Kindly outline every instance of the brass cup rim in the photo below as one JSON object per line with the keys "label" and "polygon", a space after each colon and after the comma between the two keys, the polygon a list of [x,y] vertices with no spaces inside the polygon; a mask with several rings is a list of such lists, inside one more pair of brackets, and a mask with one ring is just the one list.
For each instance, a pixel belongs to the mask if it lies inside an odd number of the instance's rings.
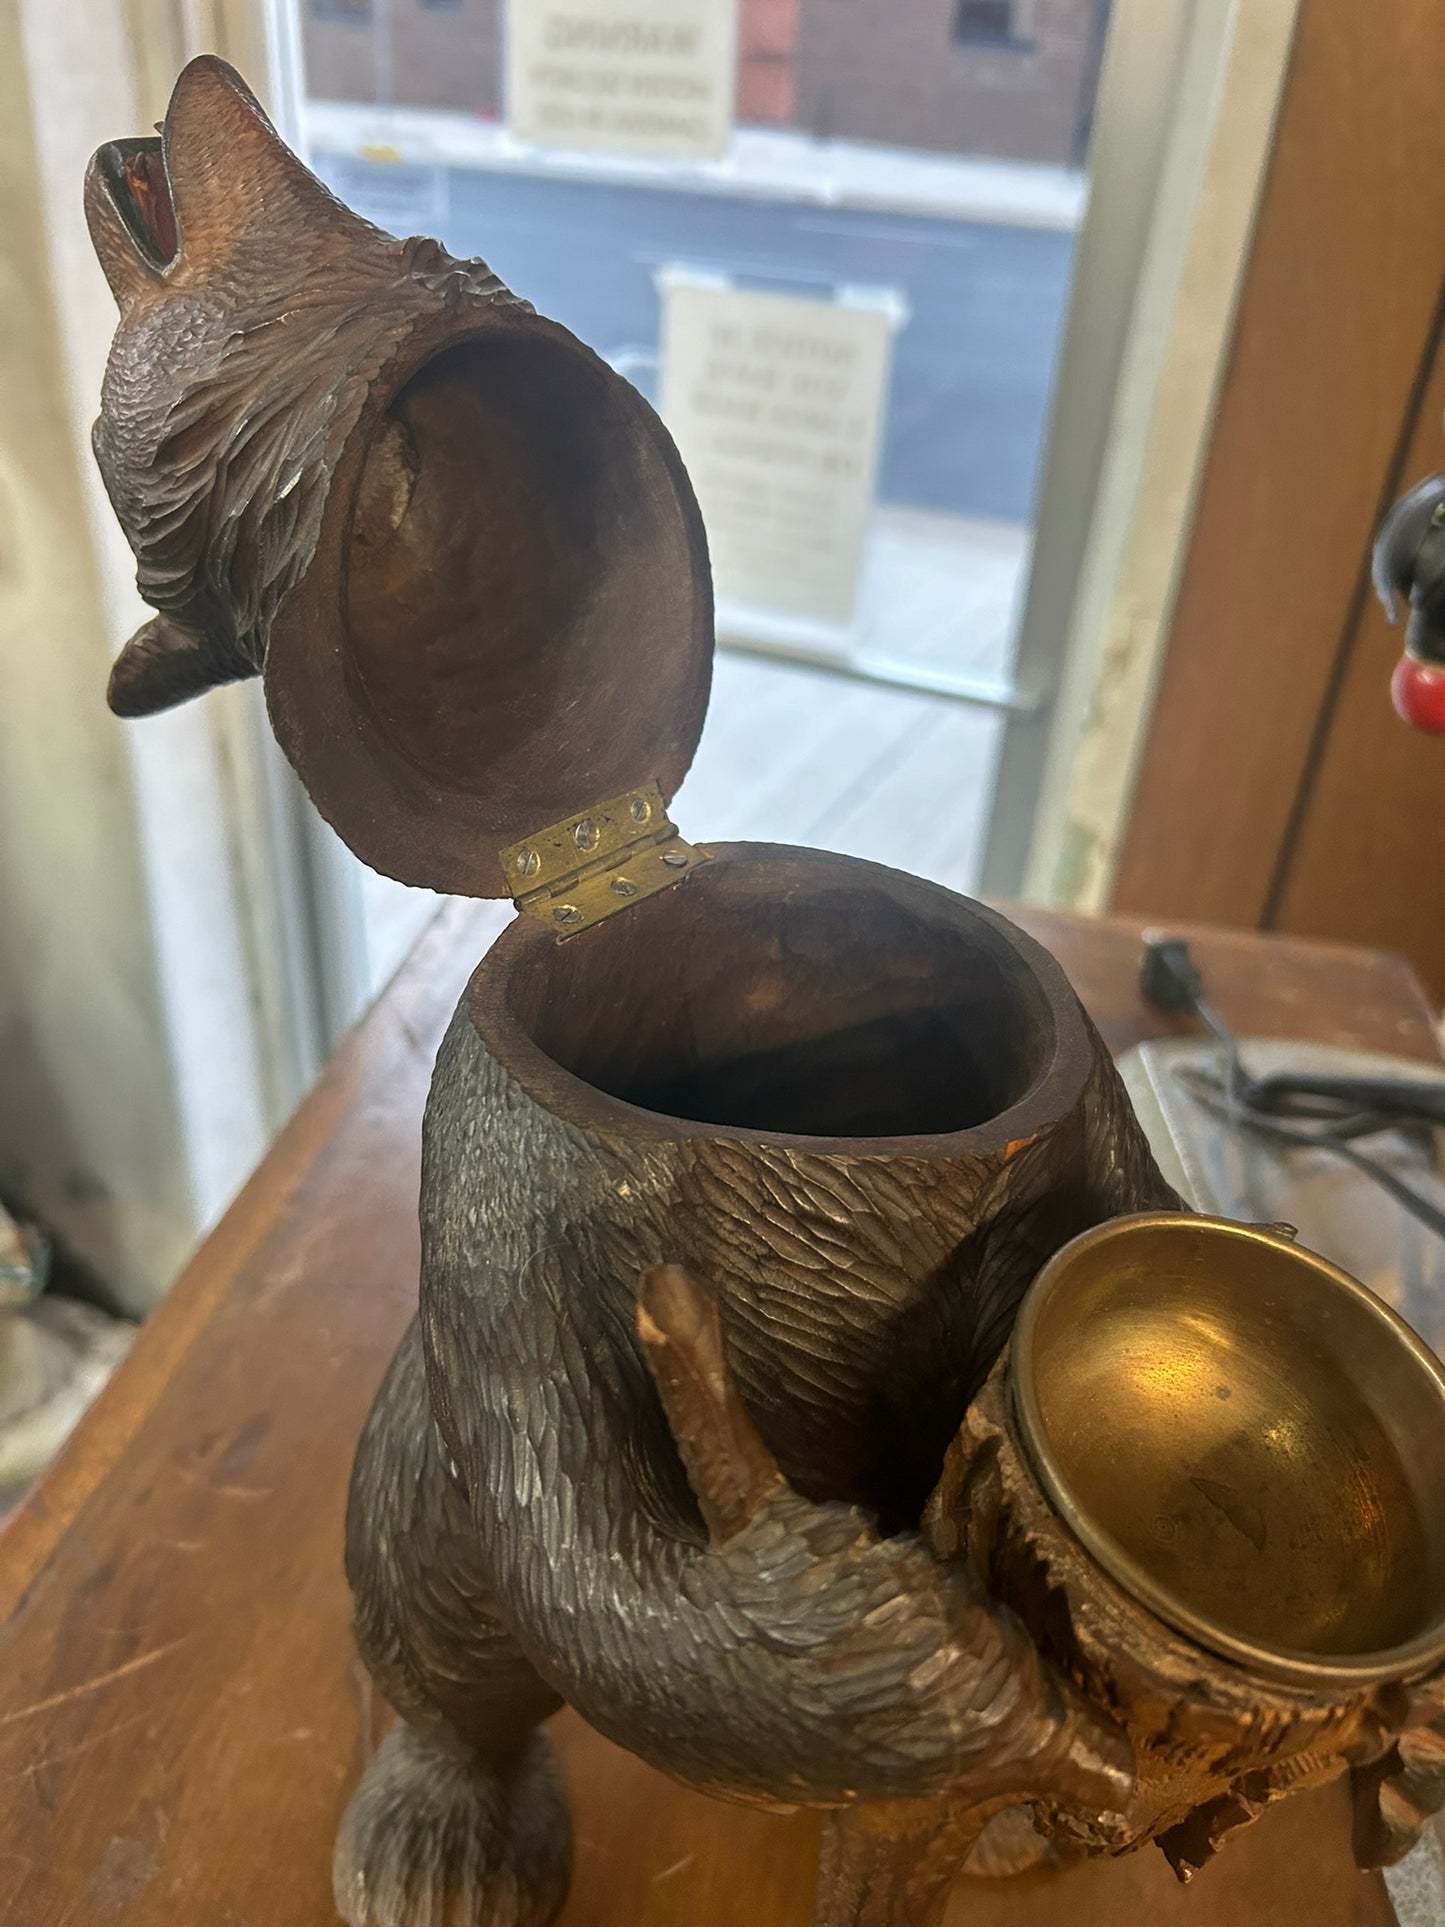
{"label": "brass cup rim", "polygon": [[1039,1397],[1036,1350],[1039,1324],[1055,1295],[1067,1287],[1077,1261],[1107,1243],[1146,1231],[1183,1229],[1271,1246],[1312,1272],[1322,1287],[1343,1295],[1382,1326],[1433,1387],[1445,1432],[1445,1369],[1431,1349],[1376,1293],[1330,1261],[1300,1246],[1282,1229],[1189,1213],[1156,1211],[1113,1218],[1077,1236],[1046,1262],[1023,1298],[1011,1340],[1007,1371],[1009,1399],[1028,1462],[1058,1516],[1110,1579],[1137,1603],[1210,1652],[1255,1671],[1304,1688],[1358,1688],[1388,1680],[1403,1682],[1431,1673],[1445,1658],[1445,1611],[1437,1612],[1433,1623],[1408,1640],[1379,1650],[1340,1654],[1307,1651],[1260,1640],[1218,1623],[1154,1576],[1095,1518],[1081,1501],[1054,1450]]}

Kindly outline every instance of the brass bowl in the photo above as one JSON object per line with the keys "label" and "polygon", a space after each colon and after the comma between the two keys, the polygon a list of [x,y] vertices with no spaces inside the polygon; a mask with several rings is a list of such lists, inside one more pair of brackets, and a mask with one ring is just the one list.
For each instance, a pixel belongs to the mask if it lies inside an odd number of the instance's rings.
{"label": "brass bowl", "polygon": [[1271,1230],[1180,1214],[1150,1214],[1113,1220],[1075,1239],[1048,1263],[1024,1298],[1009,1363],[1012,1399],[1024,1446],[1050,1502],[1108,1575],[1168,1624],[1208,1649],[1271,1675],[1321,1687],[1417,1677],[1445,1658],[1445,1370],[1395,1313],[1351,1276]]}

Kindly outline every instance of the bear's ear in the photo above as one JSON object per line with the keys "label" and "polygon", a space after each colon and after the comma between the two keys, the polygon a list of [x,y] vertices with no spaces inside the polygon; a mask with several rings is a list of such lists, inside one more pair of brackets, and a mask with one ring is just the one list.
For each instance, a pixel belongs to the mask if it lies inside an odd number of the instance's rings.
{"label": "bear's ear", "polygon": [[225,258],[248,233],[262,231],[272,240],[311,250],[324,231],[368,233],[368,226],[342,205],[279,138],[258,101],[235,70],[217,56],[204,54],[190,61],[175,84],[163,131],[163,149],[183,262],[189,270]]}

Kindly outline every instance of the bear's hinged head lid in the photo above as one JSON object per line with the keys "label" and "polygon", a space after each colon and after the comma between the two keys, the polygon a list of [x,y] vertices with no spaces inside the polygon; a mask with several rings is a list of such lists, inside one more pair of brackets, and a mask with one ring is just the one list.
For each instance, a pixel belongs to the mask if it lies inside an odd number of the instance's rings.
{"label": "bear's hinged head lid", "polygon": [[713,653],[711,589],[701,517],[677,451],[649,403],[589,348],[509,292],[481,261],[456,261],[432,240],[397,241],[350,212],[284,146],[238,75],[216,57],[200,57],[179,78],[160,138],[114,142],[95,155],[85,193],[92,238],[121,311],[93,441],[105,484],[139,562],[139,588],[157,612],[116,660],[110,701],[121,714],[143,714],[239,676],[261,673],[274,730],[318,808],[363,862],[402,881],[448,892],[526,898],[553,875],[541,833],[566,832],[585,870],[628,839],[641,843],[660,887],[693,859],[663,867],[654,848],[703,728]]}

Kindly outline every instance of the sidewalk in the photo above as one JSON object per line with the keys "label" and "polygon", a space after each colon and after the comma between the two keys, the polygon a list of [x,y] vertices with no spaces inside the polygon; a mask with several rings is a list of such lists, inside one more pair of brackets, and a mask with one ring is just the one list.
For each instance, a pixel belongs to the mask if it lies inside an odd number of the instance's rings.
{"label": "sidewalk", "polygon": [[[967,893],[977,889],[1005,715],[1001,711],[762,659],[729,649],[742,613],[719,602],[719,647],[708,717],[699,751],[673,811],[685,835],[701,840],[763,840],[826,848],[903,868]],[[1002,690],[1011,681],[1017,613],[1029,559],[1025,527],[880,507],[875,510],[852,630],[830,634],[839,651],[880,665],[901,665]],[[775,618],[755,626],[782,641],[807,626]]]}
{"label": "sidewalk", "polygon": [[722,584],[717,590],[716,629],[719,645],[795,647],[870,667],[886,682],[906,680],[908,670],[916,671],[941,694],[964,687],[1005,699],[1010,689],[1015,636],[1030,552],[1030,532],[1026,524],[950,516],[878,503],[872,511],[854,619],[847,629],[750,608],[730,601]]}
{"label": "sidewalk", "polygon": [[743,127],[735,130],[729,155],[720,162],[670,162],[547,150],[518,143],[500,123],[438,110],[307,100],[304,111],[306,145],[314,152],[429,167],[508,171],[592,183],[613,182],[686,192],[810,202],[956,220],[1074,231],[1081,221],[1088,183],[1084,173],[1060,167],[937,154],[864,143],[817,139],[795,130]]}

